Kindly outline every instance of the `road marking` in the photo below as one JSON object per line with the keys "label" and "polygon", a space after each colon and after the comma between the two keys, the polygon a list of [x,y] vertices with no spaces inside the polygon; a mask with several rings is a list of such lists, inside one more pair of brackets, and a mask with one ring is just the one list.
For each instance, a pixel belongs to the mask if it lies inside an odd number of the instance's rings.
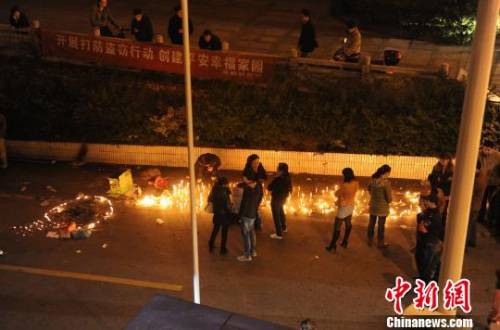
{"label": "road marking", "polygon": [[181,291],[183,287],[182,285],[169,284],[129,279],[88,274],[46,269],[0,264],[0,270],[33,274],[56,277],[75,279],[110,283],[149,288],[159,289],[171,291]]}

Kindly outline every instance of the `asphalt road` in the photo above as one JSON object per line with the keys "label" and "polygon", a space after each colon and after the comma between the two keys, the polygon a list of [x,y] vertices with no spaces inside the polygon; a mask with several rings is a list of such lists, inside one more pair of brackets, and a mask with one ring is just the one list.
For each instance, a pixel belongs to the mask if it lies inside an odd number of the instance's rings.
{"label": "asphalt road", "polygon": [[[0,329],[116,329],[124,327],[157,292],[188,300],[192,299],[191,227],[188,214],[170,211],[142,209],[115,201],[115,214],[105,226],[86,240],[62,240],[45,238],[46,230],[23,237],[10,228],[41,218],[46,210],[60,201],[72,198],[79,192],[102,195],[108,189],[107,176],[119,166],[89,165],[74,167],[66,163],[26,162],[11,162],[9,169],[0,172],[0,248],[9,253],[0,259]],[[301,319],[313,318],[321,329],[385,329],[385,316],[393,315],[392,306],[384,300],[385,289],[393,285],[396,275],[412,282],[416,273],[413,257],[409,251],[415,241],[412,217],[391,220],[385,234],[391,246],[385,251],[367,247],[365,241],[367,219],[363,216],[356,217],[349,247],[334,254],[326,252],[324,248],[331,236],[332,219],[327,217],[288,216],[289,230],[282,242],[271,240],[272,220],[268,210],[263,210],[264,229],[257,234],[257,249],[259,256],[249,264],[240,263],[235,259],[243,250],[239,230],[235,225],[229,231],[228,256],[208,252],[207,243],[211,228],[210,214],[199,214],[199,248],[202,304],[263,319],[296,328]],[[478,247],[465,254],[464,276],[472,281],[472,314],[476,321],[483,324],[492,302],[495,283],[494,272],[500,258],[499,244],[480,226]],[[3,269],[7,264],[53,271],[62,271],[178,285],[183,286],[179,292],[145,287],[27,273]],[[297,176],[294,181],[305,189],[314,185],[334,184],[337,178]],[[164,173],[174,178],[185,177],[185,169],[163,169]],[[418,182],[393,182],[393,187],[408,189],[416,187]],[[55,198],[50,206],[43,207],[39,205],[42,200],[51,196]],[[58,192],[48,192],[46,185],[52,185]],[[161,226],[156,221],[157,217],[165,220]],[[230,177],[237,177],[236,173],[226,173]]]}

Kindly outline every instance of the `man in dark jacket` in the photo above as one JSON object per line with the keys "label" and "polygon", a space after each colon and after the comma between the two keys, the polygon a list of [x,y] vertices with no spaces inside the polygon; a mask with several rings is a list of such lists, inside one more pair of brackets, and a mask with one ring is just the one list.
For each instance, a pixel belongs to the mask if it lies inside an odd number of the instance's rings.
{"label": "man in dark jacket", "polygon": [[316,40],[315,29],[310,19],[310,12],[306,9],[301,10],[302,18],[302,23],[301,32],[298,43],[298,47],[301,53],[300,57],[306,57],[318,47],[317,41]]}
{"label": "man in dark jacket", "polygon": [[442,233],[443,229],[440,212],[438,207],[439,203],[438,195],[432,194],[422,198],[425,204],[425,210],[419,220],[418,227],[419,232],[416,253],[415,255],[419,274],[419,278],[427,283],[438,278],[439,257]]}
{"label": "man in dark jacket", "polygon": [[228,180],[224,177],[220,177],[217,181],[212,189],[207,202],[212,203],[213,209],[213,223],[214,225],[209,242],[209,249],[211,253],[214,250],[215,246],[214,247],[215,240],[221,226],[222,226],[222,233],[220,250],[220,254],[226,254],[228,251],[226,247],[229,223],[231,212],[230,191],[228,187]]}
{"label": "man in dark jacket", "polygon": [[218,51],[222,49],[222,43],[219,37],[215,35],[209,30],[205,30],[199,40],[199,45],[200,49],[210,50],[214,51]]}
{"label": "man in dark jacket", "polygon": [[240,225],[244,248],[244,254],[238,257],[238,260],[245,262],[252,261],[252,257],[257,257],[256,248],[256,241],[254,225],[255,219],[257,216],[259,206],[262,200],[263,195],[262,186],[256,182],[251,182],[245,187],[240,208],[239,217],[240,215]]}
{"label": "man in dark jacket", "polygon": [[135,36],[135,41],[146,42],[153,42],[153,28],[150,20],[148,16],[144,16],[141,9],[134,9],[133,14],[134,17],[131,23],[131,34]]}
{"label": "man in dark jacket", "polygon": [[116,29],[120,30],[121,28],[114,20],[107,5],[107,0],[97,0],[96,5],[93,6],[91,10],[90,20],[92,28],[95,30],[100,30],[100,35],[107,37],[113,37],[112,31],[109,27],[109,24],[113,25]]}
{"label": "man in dark jacket", "polygon": [[9,17],[10,23],[11,26],[15,29],[21,28],[25,28],[30,26],[28,19],[25,14],[21,12],[19,8],[15,6],[11,8],[11,12]]}
{"label": "man in dark jacket", "polygon": [[[181,6],[177,5],[174,9],[175,13],[170,19],[168,27],[168,34],[171,40],[172,44],[177,45],[183,45],[183,27],[182,22],[183,12]],[[190,18],[189,20],[189,36],[194,32],[193,24]]]}

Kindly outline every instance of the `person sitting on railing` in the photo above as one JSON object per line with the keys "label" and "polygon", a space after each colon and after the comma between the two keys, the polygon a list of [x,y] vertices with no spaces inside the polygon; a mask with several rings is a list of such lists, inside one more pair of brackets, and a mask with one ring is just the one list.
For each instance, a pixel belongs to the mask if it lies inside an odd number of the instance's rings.
{"label": "person sitting on railing", "polygon": [[135,38],[136,41],[145,42],[152,42],[154,33],[150,18],[144,15],[143,14],[141,9],[134,9],[133,14],[134,17],[131,23],[131,33]]}
{"label": "person sitting on railing", "polygon": [[345,39],[344,37],[342,48],[337,51],[333,56],[333,60],[337,61],[346,62],[358,62],[360,57],[361,49],[361,35],[356,23],[352,20],[349,20],[346,24],[347,29],[346,31],[347,35]]}
{"label": "person sitting on railing", "polygon": [[121,30],[122,28],[116,23],[111,15],[109,8],[107,6],[107,0],[97,0],[96,5],[92,7],[90,19],[91,25],[94,30],[100,30],[100,35],[107,37],[113,37],[112,31],[109,27],[109,23],[115,27],[116,29]]}
{"label": "person sitting on railing", "polygon": [[209,30],[208,29],[203,32],[199,39],[199,45],[200,49],[210,50],[214,51],[218,51],[222,49],[222,43],[219,37],[214,34]]}
{"label": "person sitting on railing", "polygon": [[30,25],[29,21],[25,14],[20,11],[19,7],[15,6],[11,8],[10,16],[9,17],[10,21],[10,25],[15,29],[24,28],[31,26]]}
{"label": "person sitting on railing", "polygon": [[[168,35],[171,40],[172,44],[177,45],[183,45],[183,22],[182,24],[183,11],[181,6],[177,4],[174,8],[175,14],[170,18],[168,28]],[[189,35],[191,35],[194,31],[192,20],[189,18],[188,24],[189,26]]]}

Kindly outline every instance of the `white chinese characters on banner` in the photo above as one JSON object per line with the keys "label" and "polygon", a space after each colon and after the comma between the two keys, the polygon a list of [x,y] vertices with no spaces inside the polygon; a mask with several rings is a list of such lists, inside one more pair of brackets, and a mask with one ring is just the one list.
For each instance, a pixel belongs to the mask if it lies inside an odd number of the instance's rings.
{"label": "white chinese characters on banner", "polygon": [[[159,63],[168,63],[168,67],[173,68],[179,66],[172,71],[177,72],[182,69],[184,62],[182,50],[164,48],[155,45],[149,46],[124,40],[105,38],[92,38],[80,35],[75,35],[56,33],[52,35],[56,47],[77,52],[82,52],[129,59],[132,61],[148,61]],[[191,63],[194,75],[198,72],[202,75],[215,77],[220,76],[224,76],[248,78],[262,78],[264,74],[264,60],[252,58],[252,56],[245,55],[245,57],[234,53],[195,51],[191,55]],[[139,67],[140,64],[133,64]]]}

